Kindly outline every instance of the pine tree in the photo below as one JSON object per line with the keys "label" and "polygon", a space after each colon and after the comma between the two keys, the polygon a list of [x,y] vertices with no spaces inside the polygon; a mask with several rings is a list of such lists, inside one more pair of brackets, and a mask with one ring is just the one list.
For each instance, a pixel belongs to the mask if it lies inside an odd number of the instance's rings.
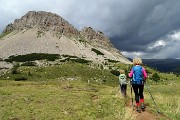
{"label": "pine tree", "polygon": [[160,76],[156,73],[155,72],[152,76],[152,80],[155,80],[153,81],[158,82],[160,80]]}

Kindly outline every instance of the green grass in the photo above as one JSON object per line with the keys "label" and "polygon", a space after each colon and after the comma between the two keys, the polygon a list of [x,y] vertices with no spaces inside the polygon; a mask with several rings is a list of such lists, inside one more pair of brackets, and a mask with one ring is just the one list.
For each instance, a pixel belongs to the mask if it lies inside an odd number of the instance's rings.
{"label": "green grass", "polygon": [[103,70],[95,68],[89,67],[89,65],[77,63],[69,62],[68,64],[56,65],[52,67],[52,66],[41,67],[33,66],[32,67],[22,66],[18,68],[18,74],[10,74],[12,73],[4,74],[6,75],[0,77],[0,79],[14,79],[18,77],[27,77],[29,81],[30,80],[36,81],[41,80],[50,80],[66,78],[83,79],[81,80],[88,81],[94,83],[100,84],[102,83],[113,86],[117,84],[117,77],[112,74],[111,74],[109,70]]}
{"label": "green grass", "polygon": [[124,115],[124,112],[122,108],[124,108],[124,102],[116,96],[117,93],[113,87],[104,86],[104,85],[101,86],[93,84],[88,84],[85,82],[80,80],[68,81],[58,81],[60,80],[53,81],[23,82],[19,81],[5,80],[0,80],[0,100],[1,100],[0,104],[1,108],[0,113],[0,120],[15,119],[19,119],[28,120],[35,119],[42,120],[47,119],[45,120],[55,119],[72,120],[77,120],[81,119],[85,120],[104,119],[104,120],[111,119],[123,119]]}
{"label": "green grass", "polygon": [[[180,90],[179,86],[180,86],[179,78],[175,77],[175,75],[169,75],[174,78],[173,82],[172,83],[171,79],[166,80],[171,84],[164,84],[164,82],[163,81],[161,85],[160,83],[153,85],[149,85],[150,91],[158,107],[158,108],[163,115],[170,119],[175,120],[179,120],[180,118]],[[157,113],[157,109],[153,102],[151,97],[146,86],[145,87],[145,92],[146,102],[149,103],[149,106],[154,113]],[[165,76],[167,77],[167,73]]]}
{"label": "green grass", "polygon": [[[71,62],[64,63],[60,63],[60,65],[47,66],[43,67],[31,66],[20,66],[17,70],[19,74],[11,74],[10,72],[0,77],[0,120],[30,120],[34,119],[41,120],[47,119],[45,120],[62,120],[105,120],[130,120],[134,118],[131,108],[126,108],[125,101],[119,93],[118,77],[112,74],[110,70],[105,70],[91,67],[87,64],[83,64]],[[180,92],[179,88],[180,84],[179,78],[175,75],[171,74],[158,73],[162,79],[157,83],[150,79],[148,79],[150,90],[161,112],[168,118],[175,120],[180,120]],[[156,115],[156,108],[153,103],[145,85],[145,89],[144,93],[145,97],[145,102],[149,104],[148,109],[151,112]],[[129,66],[119,64],[118,67],[120,69],[128,69]],[[28,80],[15,81],[15,79],[24,77]],[[128,96],[130,96],[130,88],[128,85]],[[155,73],[155,70],[150,72]],[[166,81],[161,81],[164,79]]]}
{"label": "green grass", "polygon": [[13,31],[7,31],[9,32],[5,32],[0,35],[0,39],[11,33]]}

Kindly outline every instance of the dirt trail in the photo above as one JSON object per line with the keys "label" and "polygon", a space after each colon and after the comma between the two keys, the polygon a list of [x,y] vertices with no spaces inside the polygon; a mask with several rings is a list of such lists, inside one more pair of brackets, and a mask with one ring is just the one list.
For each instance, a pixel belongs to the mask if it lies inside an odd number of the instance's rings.
{"label": "dirt trail", "polygon": [[[148,104],[145,104],[146,108],[145,111],[141,111],[141,113],[136,112],[135,107],[134,108],[133,115],[134,113],[135,119],[136,120],[162,120],[160,119],[167,120],[172,120],[162,114],[160,114],[156,113],[158,114],[152,113],[148,110],[150,109]],[[127,99],[126,102],[126,106],[129,108],[133,109],[132,105],[132,101],[129,99]]]}

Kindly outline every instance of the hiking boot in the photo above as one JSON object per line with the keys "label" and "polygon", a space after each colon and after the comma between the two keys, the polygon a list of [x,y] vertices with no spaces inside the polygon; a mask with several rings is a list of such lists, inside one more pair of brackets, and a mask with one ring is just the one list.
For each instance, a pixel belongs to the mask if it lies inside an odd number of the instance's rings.
{"label": "hiking boot", "polygon": [[145,111],[145,107],[144,103],[141,103],[141,107],[142,111]]}
{"label": "hiking boot", "polygon": [[140,106],[136,106],[136,110],[139,114],[141,111]]}
{"label": "hiking boot", "polygon": [[125,90],[124,97],[127,97],[127,94]]}
{"label": "hiking boot", "polygon": [[125,99],[126,97],[126,92],[123,92],[122,95]]}

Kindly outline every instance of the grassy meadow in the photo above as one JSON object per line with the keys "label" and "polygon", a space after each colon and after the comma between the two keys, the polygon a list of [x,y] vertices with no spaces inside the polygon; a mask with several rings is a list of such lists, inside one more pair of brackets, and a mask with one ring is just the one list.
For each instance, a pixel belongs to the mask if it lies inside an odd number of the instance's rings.
{"label": "grassy meadow", "polygon": [[[168,79],[164,85],[164,83],[160,84],[149,85],[151,93],[152,94],[154,99],[157,104],[158,108],[163,115],[167,116],[167,118],[174,120],[179,120],[180,118],[180,85],[180,78],[176,77],[172,74],[168,76]],[[154,113],[155,111],[156,113],[157,109],[152,100],[149,94],[147,87],[145,85],[145,94],[147,97],[146,99],[150,106],[150,107]]]}
{"label": "grassy meadow", "polygon": [[[69,62],[61,64],[50,66],[43,67],[31,66],[21,66],[16,70],[19,71],[15,74],[10,73],[12,72],[4,73],[0,78],[0,119],[3,120],[132,120],[136,118],[133,112],[125,103],[130,99],[130,88],[128,85],[128,98],[124,99],[119,92],[118,78],[116,75],[112,74],[111,70],[106,70],[101,68],[91,67],[87,64],[84,64]],[[180,83],[178,77],[172,74],[164,74],[158,73],[162,79],[167,81],[161,82],[156,83],[149,79],[148,78],[150,90],[161,112],[169,119],[176,120],[180,120],[180,92],[179,87]],[[148,92],[145,86],[145,102],[149,104],[148,108],[153,114],[157,115],[156,109]],[[122,64],[117,65],[116,63],[115,67],[125,69],[129,67]],[[25,78],[27,79],[20,79]]]}

